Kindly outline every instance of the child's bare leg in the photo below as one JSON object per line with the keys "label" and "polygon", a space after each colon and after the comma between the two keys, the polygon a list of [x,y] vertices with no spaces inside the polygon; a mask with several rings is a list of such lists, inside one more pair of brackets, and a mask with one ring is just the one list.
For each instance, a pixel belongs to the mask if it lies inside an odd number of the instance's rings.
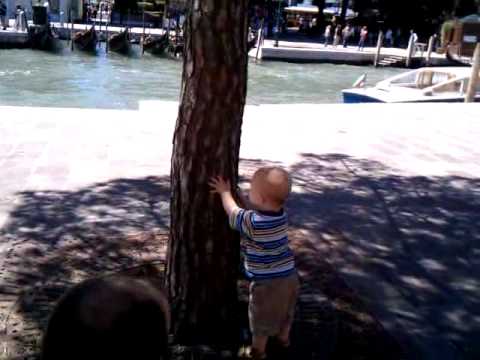
{"label": "child's bare leg", "polygon": [[262,359],[266,357],[266,347],[268,339],[268,336],[263,336],[253,335],[252,342],[252,355],[253,359]]}
{"label": "child's bare leg", "polygon": [[289,321],[285,323],[280,332],[276,337],[282,346],[287,347],[290,345],[290,335],[291,325],[292,325],[290,321]]}

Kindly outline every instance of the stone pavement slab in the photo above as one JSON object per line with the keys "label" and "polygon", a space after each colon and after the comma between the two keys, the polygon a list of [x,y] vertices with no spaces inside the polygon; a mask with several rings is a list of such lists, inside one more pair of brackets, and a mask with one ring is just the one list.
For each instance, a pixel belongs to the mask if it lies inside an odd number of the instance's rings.
{"label": "stone pavement slab", "polygon": [[[403,344],[410,359],[473,359],[478,354],[480,335],[480,247],[480,224],[478,217],[480,206],[480,108],[478,104],[372,105],[264,105],[247,107],[242,133],[241,174],[246,178],[257,166],[274,163],[289,167],[294,181],[294,189],[289,206],[292,225],[311,234],[313,245],[357,292],[386,329]],[[79,238],[93,247],[98,236],[122,239],[129,234],[145,231],[160,232],[168,228],[168,183],[172,137],[178,104],[142,101],[137,111],[57,109],[0,107],[0,237],[0,268],[8,273],[7,256],[25,239],[35,239],[41,252]],[[118,249],[109,255],[108,249],[101,253],[103,257],[119,255]],[[5,291],[4,277],[0,277],[0,290]]]}

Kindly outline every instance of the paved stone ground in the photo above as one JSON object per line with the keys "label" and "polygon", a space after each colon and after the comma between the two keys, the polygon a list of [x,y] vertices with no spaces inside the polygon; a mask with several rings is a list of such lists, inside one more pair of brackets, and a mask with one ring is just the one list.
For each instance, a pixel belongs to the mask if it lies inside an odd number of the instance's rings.
{"label": "paved stone ground", "polygon": [[[305,232],[310,239],[310,263],[328,261],[364,301],[367,308],[403,346],[406,359],[473,359],[479,357],[480,315],[478,293],[480,289],[480,225],[478,218],[480,207],[480,107],[476,105],[412,105],[268,105],[247,107],[242,138],[241,171],[245,178],[257,167],[266,163],[278,163],[291,169],[295,185],[289,207],[293,227]],[[89,275],[118,270],[117,265],[133,266],[144,260],[161,260],[161,254],[154,252],[156,235],[168,227],[168,178],[173,128],[177,104],[146,102],[136,111],[18,108],[0,107],[0,237],[1,338],[9,340],[16,336],[7,329],[38,331],[40,321],[28,318],[29,292],[32,288],[45,288],[45,297],[57,298],[60,289]],[[151,234],[136,253],[129,250],[129,239],[138,239],[134,234]],[[118,240],[103,244],[97,240],[106,238]],[[59,270],[52,271],[52,264],[61,265]]]}

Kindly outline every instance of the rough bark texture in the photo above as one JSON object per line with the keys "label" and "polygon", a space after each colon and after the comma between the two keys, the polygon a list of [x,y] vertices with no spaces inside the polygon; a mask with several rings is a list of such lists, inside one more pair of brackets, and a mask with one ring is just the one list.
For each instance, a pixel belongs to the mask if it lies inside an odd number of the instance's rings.
{"label": "rough bark texture", "polygon": [[238,276],[239,246],[238,236],[229,229],[227,219],[218,196],[209,194],[208,179],[214,175],[222,175],[231,179],[234,185],[237,180],[241,127],[246,94],[247,78],[247,0],[190,0],[185,35],[185,55],[183,71],[181,100],[174,138],[171,177],[172,196],[171,203],[171,234],[168,257],[167,282],[172,308],[172,330],[176,343],[189,345],[202,344],[226,344],[234,342],[238,334],[237,323],[237,294],[236,281]]}

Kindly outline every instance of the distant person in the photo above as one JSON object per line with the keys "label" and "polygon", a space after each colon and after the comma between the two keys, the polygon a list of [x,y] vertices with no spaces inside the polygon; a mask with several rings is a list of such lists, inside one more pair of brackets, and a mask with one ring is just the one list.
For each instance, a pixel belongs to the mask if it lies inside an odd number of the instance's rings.
{"label": "distant person", "polygon": [[414,30],[412,28],[410,31],[409,46],[411,42],[412,48],[412,54],[415,54],[416,50],[416,44],[418,40],[418,36]]}
{"label": "distant person", "polygon": [[25,12],[22,6],[21,5],[17,5],[16,13],[16,17],[14,25],[15,30],[24,32],[27,31],[27,20]]}
{"label": "distant person", "polygon": [[343,47],[346,48],[347,48],[349,40],[352,34],[352,29],[349,24],[343,29],[342,33],[343,41]]}
{"label": "distant person", "polygon": [[266,348],[267,342],[271,336],[286,350],[290,347],[290,331],[294,318],[295,307],[299,289],[299,282],[295,264],[294,254],[289,245],[288,234],[287,215],[285,209],[285,204],[290,192],[290,177],[287,171],[278,167],[262,167],[255,172],[251,181],[249,200],[245,200],[244,208],[240,207],[232,196],[230,181],[221,177],[215,177],[210,180],[209,184],[213,192],[219,194],[231,227],[244,237],[243,247],[245,271],[246,275],[251,281],[249,299],[249,322],[252,335],[252,359],[266,359]]}
{"label": "distant person", "polygon": [[360,34],[360,38],[358,46],[358,50],[363,51],[366,41],[368,37],[368,28],[365,26],[361,28]]}
{"label": "distant person", "polygon": [[41,359],[46,360],[163,360],[168,359],[168,332],[170,317],[168,302],[163,292],[153,286],[152,282],[145,279],[123,276],[112,276],[87,280],[73,287],[59,301],[55,307],[48,323],[42,342]]}
{"label": "distant person", "polygon": [[334,36],[333,46],[336,47],[338,46],[341,40],[342,32],[342,26],[339,24],[335,27]]}
{"label": "distant person", "polygon": [[330,41],[331,33],[332,26],[331,25],[327,25],[325,29],[324,36],[325,41],[324,43],[325,47],[327,47]]}
{"label": "distant person", "polygon": [[4,30],[6,30],[7,26],[6,14],[7,10],[5,3],[2,1],[0,1],[0,27]]}
{"label": "distant person", "polygon": [[418,36],[414,30],[412,30],[414,29],[410,30],[410,37],[409,41],[412,41],[413,45],[414,46],[415,46],[418,40]]}
{"label": "distant person", "polygon": [[385,38],[386,46],[388,47],[392,47],[393,45],[393,32],[391,28],[390,28],[386,31]]}

